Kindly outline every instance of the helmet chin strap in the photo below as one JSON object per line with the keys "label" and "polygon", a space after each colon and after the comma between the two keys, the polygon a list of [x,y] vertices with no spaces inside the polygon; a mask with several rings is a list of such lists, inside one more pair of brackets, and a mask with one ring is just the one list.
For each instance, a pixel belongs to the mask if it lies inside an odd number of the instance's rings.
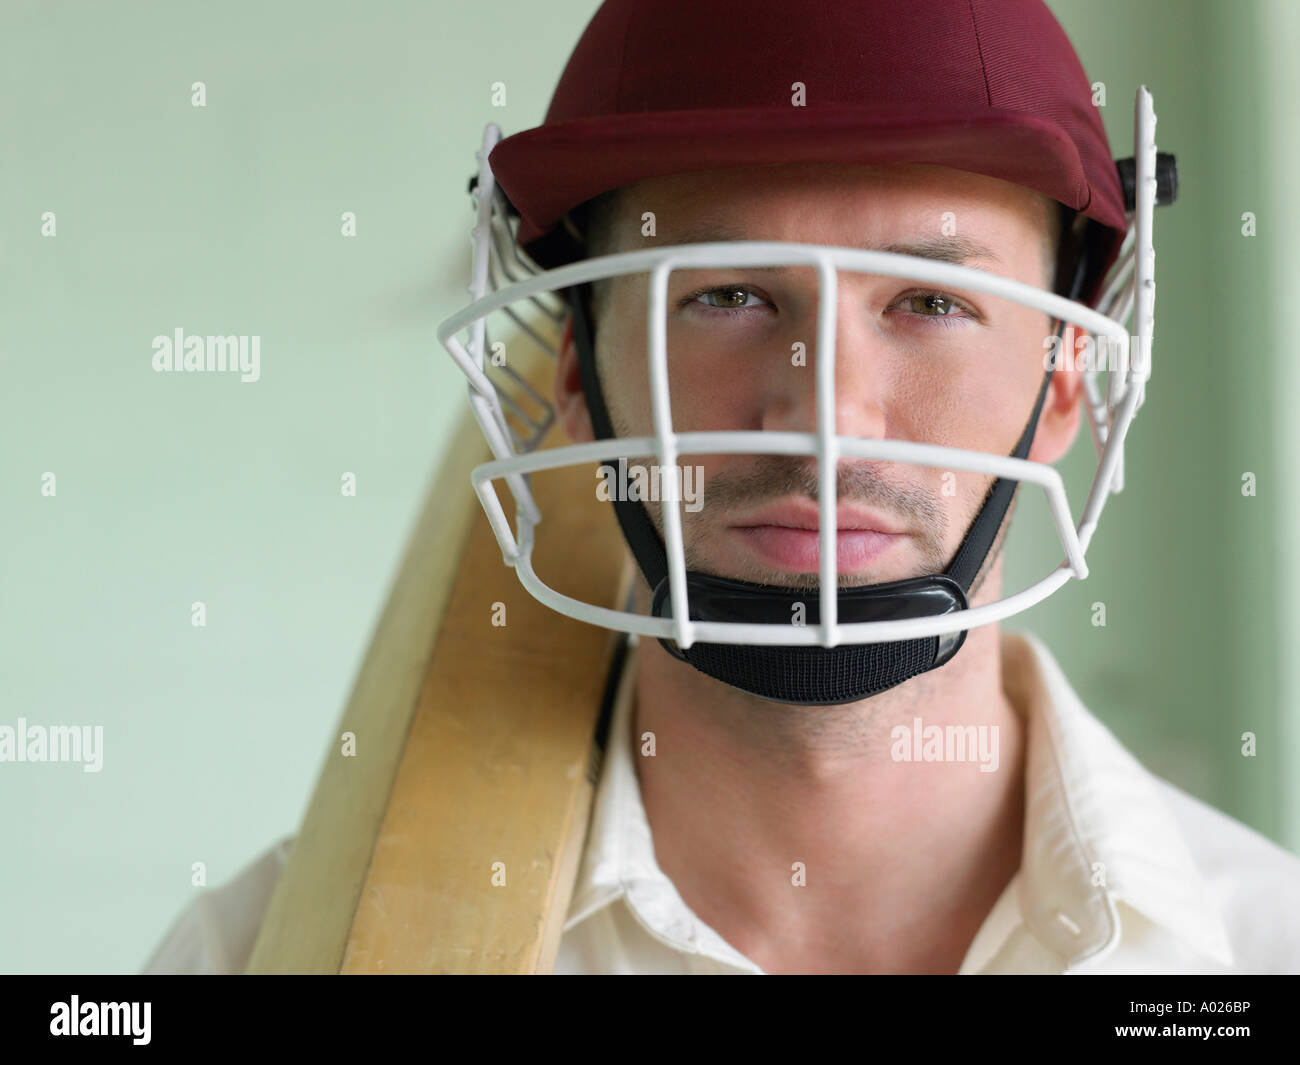
{"label": "helmet chin strap", "polygon": [[[696,643],[683,652],[673,640],[659,639],[666,651],[707,675],[760,698],[799,705],[839,705],[868,698],[948,662],[963,645],[966,631],[946,635],[827,648],[807,645],[771,646]],[[971,586],[991,550],[1018,483],[999,477],[945,572],[874,585],[837,589],[838,619],[843,624],[941,615],[966,608]],[[805,624],[816,625],[820,619],[819,599],[805,590],[754,583],[687,570],[686,581],[692,620],[790,625],[800,604]],[[667,557],[663,543],[640,500],[614,499],[615,513],[634,557],[653,592],[652,614],[671,619]],[[615,437],[597,374],[586,284],[568,290],[581,382],[597,440]],[[1027,457],[1052,374],[1048,369],[1029,420],[1012,455],[1017,458]]]}

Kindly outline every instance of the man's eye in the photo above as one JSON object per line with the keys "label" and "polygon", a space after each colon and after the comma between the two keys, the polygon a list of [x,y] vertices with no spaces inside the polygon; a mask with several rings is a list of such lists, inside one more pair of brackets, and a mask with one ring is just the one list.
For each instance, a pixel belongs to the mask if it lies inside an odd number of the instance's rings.
{"label": "man's eye", "polygon": [[945,318],[976,317],[965,304],[943,293],[937,292],[915,292],[902,297],[895,306],[922,317]]}
{"label": "man's eye", "polygon": [[724,311],[745,310],[766,304],[765,300],[751,289],[742,285],[730,285],[704,290],[693,294],[686,299],[686,303],[702,304],[707,307]]}

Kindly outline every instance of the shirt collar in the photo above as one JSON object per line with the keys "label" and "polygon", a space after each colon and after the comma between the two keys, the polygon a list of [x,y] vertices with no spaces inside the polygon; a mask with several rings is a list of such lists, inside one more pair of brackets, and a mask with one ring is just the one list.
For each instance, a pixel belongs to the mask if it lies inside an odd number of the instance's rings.
{"label": "shirt collar", "polygon": [[[1069,969],[1107,955],[1119,944],[1122,930],[1116,904],[1121,901],[1204,955],[1230,966],[1232,957],[1224,925],[1155,779],[1094,716],[1087,711],[1049,652],[1035,636],[1002,631],[1000,639],[1004,691],[1028,723],[1025,826],[1021,868],[1012,883],[1024,925]],[[584,852],[564,929],[566,933],[596,912],[624,897],[633,915],[652,937],[683,953],[702,953],[743,970],[758,971],[756,966],[695,917],[657,863],[634,764],[637,741],[631,734],[637,658],[635,641],[626,656]]]}

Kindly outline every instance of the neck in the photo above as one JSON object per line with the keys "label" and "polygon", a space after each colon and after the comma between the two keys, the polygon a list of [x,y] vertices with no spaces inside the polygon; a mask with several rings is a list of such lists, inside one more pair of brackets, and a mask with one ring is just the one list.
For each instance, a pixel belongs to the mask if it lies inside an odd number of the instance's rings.
{"label": "neck", "polygon": [[[1020,864],[1023,818],[1024,723],[1003,691],[997,625],[972,629],[958,654],[942,667],[861,702],[831,707],[802,707],[765,701],[723,684],[668,655],[653,638],[640,641],[633,735],[634,758],[658,862],[694,913],[767,972],[956,972],[978,928]],[[912,742],[931,728],[974,725],[986,743],[968,745],[964,761],[927,761]],[[999,559],[971,605],[999,598],[1001,578]],[[655,757],[640,756],[646,731],[655,735]]]}

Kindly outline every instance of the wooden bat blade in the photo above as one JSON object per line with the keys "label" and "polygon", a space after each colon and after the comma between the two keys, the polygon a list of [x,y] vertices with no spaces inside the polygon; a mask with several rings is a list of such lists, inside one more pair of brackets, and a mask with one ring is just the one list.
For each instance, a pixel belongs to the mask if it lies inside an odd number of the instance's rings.
{"label": "wooden bat blade", "polygon": [[[339,729],[355,733],[357,756],[330,753],[254,950],[248,972],[549,972],[555,957],[590,814],[592,743],[614,652],[623,636],[558,615],[532,598],[508,566],[470,487],[468,455],[485,459],[485,449],[458,440],[430,497]],[[543,515],[533,559],[538,576],[579,599],[609,607],[622,606],[634,572],[611,509],[596,497],[594,466],[578,466],[533,477],[532,488]],[[554,363],[540,360],[527,376],[547,390]]]}

